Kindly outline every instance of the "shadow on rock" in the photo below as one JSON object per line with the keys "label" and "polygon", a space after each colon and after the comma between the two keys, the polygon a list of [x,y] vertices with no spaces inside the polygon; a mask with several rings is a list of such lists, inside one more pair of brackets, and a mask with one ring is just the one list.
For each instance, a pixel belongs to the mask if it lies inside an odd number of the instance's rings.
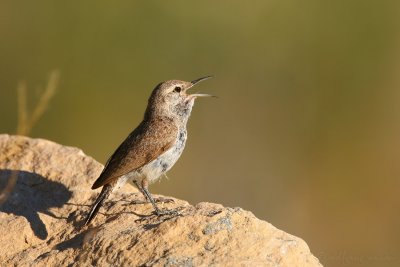
{"label": "shadow on rock", "polygon": [[62,251],[63,251],[70,248],[77,248],[81,247],[83,243],[86,236],[87,232],[83,232],[78,234],[72,238],[68,240],[64,241],[60,243],[55,246],[55,249]]}
{"label": "shadow on rock", "polygon": [[38,214],[40,212],[55,218],[59,218],[52,213],[47,209],[54,207],[61,207],[71,198],[72,194],[63,184],[49,180],[42,176],[35,173],[23,171],[4,170],[0,170],[0,191],[2,192],[7,186],[10,177],[16,176],[16,183],[5,202],[0,207],[0,211],[13,214],[20,216],[24,216],[30,224],[32,230],[37,237],[43,240],[47,238],[48,234],[46,226],[40,218]]}

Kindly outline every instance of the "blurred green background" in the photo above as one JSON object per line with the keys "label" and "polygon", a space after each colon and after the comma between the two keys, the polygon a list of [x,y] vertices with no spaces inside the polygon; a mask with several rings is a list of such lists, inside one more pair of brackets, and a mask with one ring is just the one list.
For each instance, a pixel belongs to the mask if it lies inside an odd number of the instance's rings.
{"label": "blurred green background", "polygon": [[399,266],[400,262],[400,104],[400,1],[337,0],[333,1],[192,1],[4,1],[0,1],[0,133],[15,133],[17,125],[17,83],[24,79],[29,89],[29,106],[33,106],[42,92],[51,70],[60,69],[61,78],[57,93],[47,111],[30,135],[81,148],[87,154],[104,163],[117,146],[141,120],[151,89],[161,81],[172,79],[191,80],[211,73],[215,78],[201,84],[194,90],[218,95],[220,99],[200,99],[195,105],[189,125],[189,139],[183,156],[168,175],[170,179],[152,186],[150,191],[185,199],[193,203],[202,201],[215,202],[251,210],[256,216],[306,240],[312,251],[325,266]]}

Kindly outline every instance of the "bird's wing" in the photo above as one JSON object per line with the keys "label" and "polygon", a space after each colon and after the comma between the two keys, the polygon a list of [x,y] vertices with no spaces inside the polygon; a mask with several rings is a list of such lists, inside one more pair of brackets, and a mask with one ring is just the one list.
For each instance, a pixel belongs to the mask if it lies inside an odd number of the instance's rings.
{"label": "bird's wing", "polygon": [[171,148],[176,141],[178,133],[178,128],[172,120],[167,118],[158,118],[157,121],[150,121],[142,122],[125,140],[117,149],[108,161],[99,177],[92,186],[92,190],[98,188],[113,181],[121,176],[126,174],[139,168],[154,160],[170,148]]}

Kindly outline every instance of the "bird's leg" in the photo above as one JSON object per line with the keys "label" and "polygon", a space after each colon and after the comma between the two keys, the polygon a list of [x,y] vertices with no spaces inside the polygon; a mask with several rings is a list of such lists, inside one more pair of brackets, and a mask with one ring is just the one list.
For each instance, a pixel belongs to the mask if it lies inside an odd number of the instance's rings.
{"label": "bird's leg", "polygon": [[143,195],[145,197],[145,201],[142,203],[146,203],[146,199],[148,202],[148,199],[140,183],[135,180],[133,180],[133,182],[137,188]]}
{"label": "bird's leg", "polygon": [[178,212],[174,210],[160,210],[156,204],[156,203],[148,189],[148,183],[147,179],[143,179],[142,182],[141,186],[141,190],[142,192],[145,196],[151,203],[155,211],[158,216],[163,215],[178,215]]}
{"label": "bird's leg", "polygon": [[142,186],[137,181],[133,180],[132,179],[132,183],[134,183],[136,187],[139,191],[144,196],[144,200],[140,200],[133,202],[136,204],[145,204],[149,202],[146,196],[146,195],[143,190]]}
{"label": "bird's leg", "polygon": [[[143,195],[145,198],[146,202],[150,202],[151,204],[151,200],[147,195],[143,189],[142,185],[138,182],[134,180],[132,181],[138,189]],[[174,202],[174,199],[170,199],[161,197],[153,199],[155,203],[159,203],[157,202],[165,203],[170,203]],[[151,196],[151,194],[149,193],[147,194]]]}

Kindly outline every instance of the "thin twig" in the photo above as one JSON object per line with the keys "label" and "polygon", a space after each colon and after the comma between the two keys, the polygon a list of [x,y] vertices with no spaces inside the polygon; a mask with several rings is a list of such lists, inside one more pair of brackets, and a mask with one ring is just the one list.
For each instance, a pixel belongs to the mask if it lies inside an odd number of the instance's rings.
{"label": "thin twig", "polygon": [[27,93],[26,86],[25,82],[21,81],[18,85],[17,87],[18,101],[17,103],[18,107],[18,121],[17,134],[22,135],[26,134],[27,120]]}
{"label": "thin twig", "polygon": [[50,101],[54,95],[59,82],[59,71],[55,70],[51,72],[48,83],[43,94],[41,96],[38,103],[33,111],[32,115],[29,120],[27,124],[26,130],[26,134],[29,134],[32,129],[37,122],[42,116],[48,107],[50,102]]}

